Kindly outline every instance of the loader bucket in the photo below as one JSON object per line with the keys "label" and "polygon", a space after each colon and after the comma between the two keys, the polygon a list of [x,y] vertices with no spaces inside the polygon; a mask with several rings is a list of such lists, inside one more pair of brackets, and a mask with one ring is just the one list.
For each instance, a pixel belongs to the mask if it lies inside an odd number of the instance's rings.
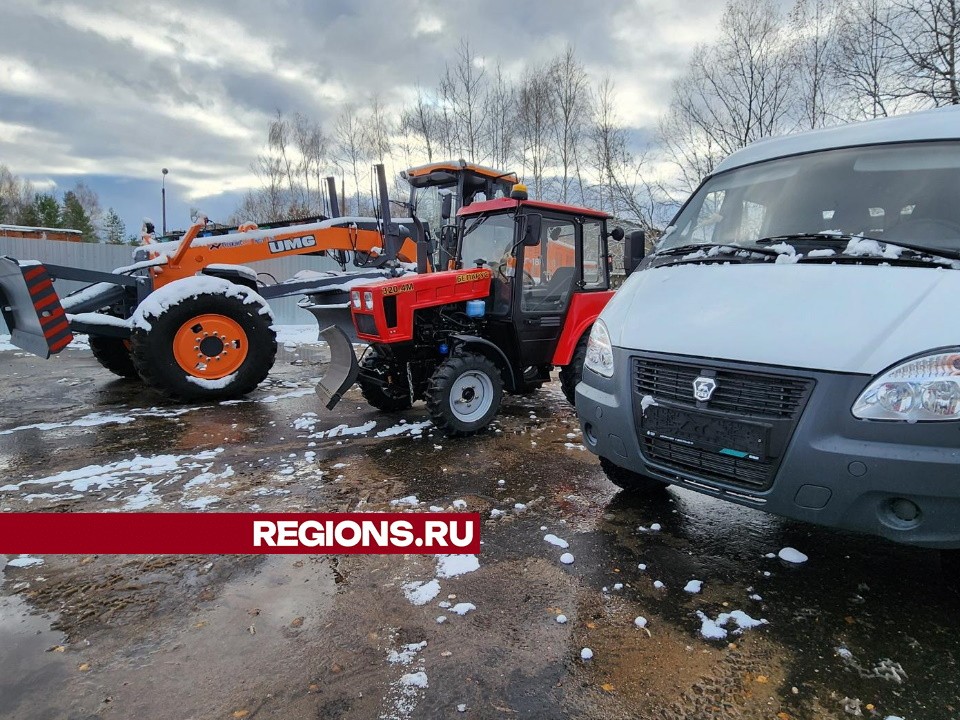
{"label": "loader bucket", "polygon": [[69,322],[45,266],[36,262],[21,263],[9,257],[0,257],[0,309],[11,334],[11,343],[33,354],[45,358],[64,349],[73,339]]}
{"label": "loader bucket", "polygon": [[316,393],[324,400],[325,406],[328,410],[332,410],[339,402],[346,391],[356,382],[359,372],[359,365],[350,339],[338,326],[330,326],[320,331],[320,338],[326,341],[330,349],[331,359],[327,370],[316,387]]}

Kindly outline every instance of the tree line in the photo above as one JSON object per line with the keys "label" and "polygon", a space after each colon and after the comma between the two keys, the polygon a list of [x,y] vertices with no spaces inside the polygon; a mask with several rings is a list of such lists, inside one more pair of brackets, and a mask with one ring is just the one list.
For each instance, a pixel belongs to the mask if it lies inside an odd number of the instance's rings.
{"label": "tree line", "polygon": [[97,193],[82,181],[77,181],[73,188],[58,196],[51,192],[39,192],[30,181],[16,176],[4,165],[0,164],[0,224],[79,230],[84,242],[104,242],[114,244],[139,244],[139,237],[127,233],[125,224],[112,207],[103,212]]}
{"label": "tree line", "polygon": [[[327,209],[323,177],[331,173],[339,178],[341,201],[348,213],[372,212],[369,165],[381,161],[394,171],[426,161],[459,158],[517,172],[529,186],[533,197],[592,206],[654,232],[666,223],[679,203],[724,156],[764,137],[960,102],[957,65],[960,54],[960,0],[799,0],[786,12],[777,0],[729,0],[711,41],[696,46],[685,69],[672,85],[671,100],[649,141],[640,142],[637,129],[625,125],[615,84],[609,77],[592,78],[571,46],[544,64],[528,67],[519,77],[508,76],[498,60],[485,57],[465,38],[433,84],[419,87],[399,113],[388,111],[379,97],[344,108],[328,128],[299,113],[289,117],[278,111],[270,124],[266,146],[253,165],[261,186],[246,195],[234,218],[267,220],[322,213]],[[395,197],[405,196],[398,179]]]}

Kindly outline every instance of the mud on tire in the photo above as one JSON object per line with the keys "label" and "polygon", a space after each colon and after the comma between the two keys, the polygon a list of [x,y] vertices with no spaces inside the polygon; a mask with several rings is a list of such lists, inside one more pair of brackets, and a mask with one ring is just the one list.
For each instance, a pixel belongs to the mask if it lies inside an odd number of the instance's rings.
{"label": "mud on tire", "polygon": [[176,302],[148,319],[150,330],[135,326],[131,339],[133,363],[144,383],[167,396],[183,400],[216,400],[236,398],[250,392],[265,379],[274,363],[277,348],[275,332],[271,328],[271,316],[259,313],[263,306],[258,303],[245,303],[239,298],[215,292],[205,292]]}
{"label": "mud on tire", "polygon": [[[410,408],[412,403],[409,390],[404,373],[402,378],[398,377],[399,369],[391,366],[390,361],[374,347],[371,347],[360,361],[361,373],[358,377],[357,381],[362,395],[371,406],[383,412],[396,412]],[[375,375],[382,381],[387,383],[392,387],[388,388],[372,380],[364,377],[364,373]]]}
{"label": "mud on tire", "polygon": [[109,371],[121,377],[131,379],[139,379],[139,375],[131,357],[130,341],[122,338],[89,335],[89,344],[93,355],[100,365]]}
{"label": "mud on tire", "polygon": [[471,435],[485,428],[497,414],[503,394],[503,382],[500,370],[496,364],[482,354],[467,351],[463,351],[445,360],[434,372],[429,381],[426,396],[428,410],[435,425],[447,436],[454,437]]}
{"label": "mud on tire", "polygon": [[586,353],[589,331],[582,336],[577,345],[572,356],[570,363],[562,367],[559,372],[559,378],[563,394],[571,405],[575,406],[575,391],[577,384],[581,381],[584,363],[586,358]]}
{"label": "mud on tire", "polygon": [[630,493],[644,493],[649,494],[662,492],[667,488],[668,484],[651,477],[637,473],[621,467],[604,457],[599,457],[600,465],[609,480],[623,490]]}

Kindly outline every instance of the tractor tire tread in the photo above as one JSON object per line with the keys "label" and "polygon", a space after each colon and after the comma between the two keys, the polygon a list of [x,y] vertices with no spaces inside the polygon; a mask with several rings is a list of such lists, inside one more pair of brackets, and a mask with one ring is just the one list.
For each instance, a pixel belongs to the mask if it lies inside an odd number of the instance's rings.
{"label": "tractor tire tread", "polygon": [[120,377],[128,379],[139,379],[139,375],[133,361],[130,350],[122,338],[90,335],[88,340],[93,356],[103,368]]}
{"label": "tractor tire tread", "polygon": [[[485,428],[496,415],[499,409],[504,384],[500,368],[486,356],[479,353],[464,351],[452,356],[439,365],[429,380],[425,396],[427,407],[434,425],[447,437],[464,437],[475,434]],[[470,369],[481,370],[487,374],[493,384],[494,392],[494,400],[484,418],[466,427],[454,416],[449,406],[449,389],[459,376]]]}

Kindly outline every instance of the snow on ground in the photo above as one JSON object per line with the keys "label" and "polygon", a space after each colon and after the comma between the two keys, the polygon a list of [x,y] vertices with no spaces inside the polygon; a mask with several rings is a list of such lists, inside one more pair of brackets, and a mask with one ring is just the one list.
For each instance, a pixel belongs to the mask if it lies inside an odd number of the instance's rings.
{"label": "snow on ground", "polygon": [[450,578],[476,571],[479,567],[479,561],[476,555],[441,555],[437,557],[437,578]]}
{"label": "snow on ground", "polygon": [[799,564],[804,563],[808,560],[808,556],[792,547],[784,547],[777,554],[780,559],[790,563]]}
{"label": "snow on ground", "polygon": [[390,664],[396,664],[409,665],[420,651],[421,651],[428,645],[426,640],[419,643],[413,643],[405,645],[401,651],[392,650],[387,657]]}
{"label": "snow on ground", "polygon": [[565,549],[569,548],[569,543],[553,534],[548,534],[544,536],[543,540],[548,543],[555,546],[560,548]]}
{"label": "snow on ground", "polygon": [[416,606],[425,605],[436,597],[440,591],[440,585],[438,580],[434,579],[428,581],[414,581],[406,583],[401,586],[405,596],[410,603]]}
{"label": "snow on ground", "polygon": [[400,423],[377,433],[376,437],[380,438],[396,436],[406,434],[413,436],[422,435],[424,430],[432,425],[432,421],[425,421],[417,423],[408,423],[402,420]]}
{"label": "snow on ground", "polygon": [[26,555],[19,555],[21,556],[7,562],[7,567],[20,568],[24,568],[37,567],[44,564],[44,560],[41,558],[33,557]]}
{"label": "snow on ground", "polygon": [[450,608],[450,611],[458,615],[462,616],[466,615],[470,611],[476,610],[476,606],[472,603],[466,602],[461,602],[454,605]]}
{"label": "snow on ground", "polygon": [[712,619],[703,612],[698,610],[696,614],[701,619],[701,626],[700,635],[706,639],[725,639],[728,634],[728,627],[732,621],[737,627],[730,631],[737,635],[745,630],[769,623],[764,619],[754,619],[742,610],[720,613],[716,619]]}
{"label": "snow on ground", "polygon": [[65,428],[92,427],[111,424],[125,424],[133,422],[141,418],[172,418],[206,408],[199,406],[176,409],[165,409],[154,407],[143,409],[132,409],[126,412],[94,412],[71,421],[67,421],[51,423],[35,423],[0,431],[0,435],[7,435],[28,430],[34,430],[47,431]]}
{"label": "snow on ground", "polygon": [[692,594],[696,594],[701,592],[703,582],[699,580],[691,580],[683,587],[684,591]]}

